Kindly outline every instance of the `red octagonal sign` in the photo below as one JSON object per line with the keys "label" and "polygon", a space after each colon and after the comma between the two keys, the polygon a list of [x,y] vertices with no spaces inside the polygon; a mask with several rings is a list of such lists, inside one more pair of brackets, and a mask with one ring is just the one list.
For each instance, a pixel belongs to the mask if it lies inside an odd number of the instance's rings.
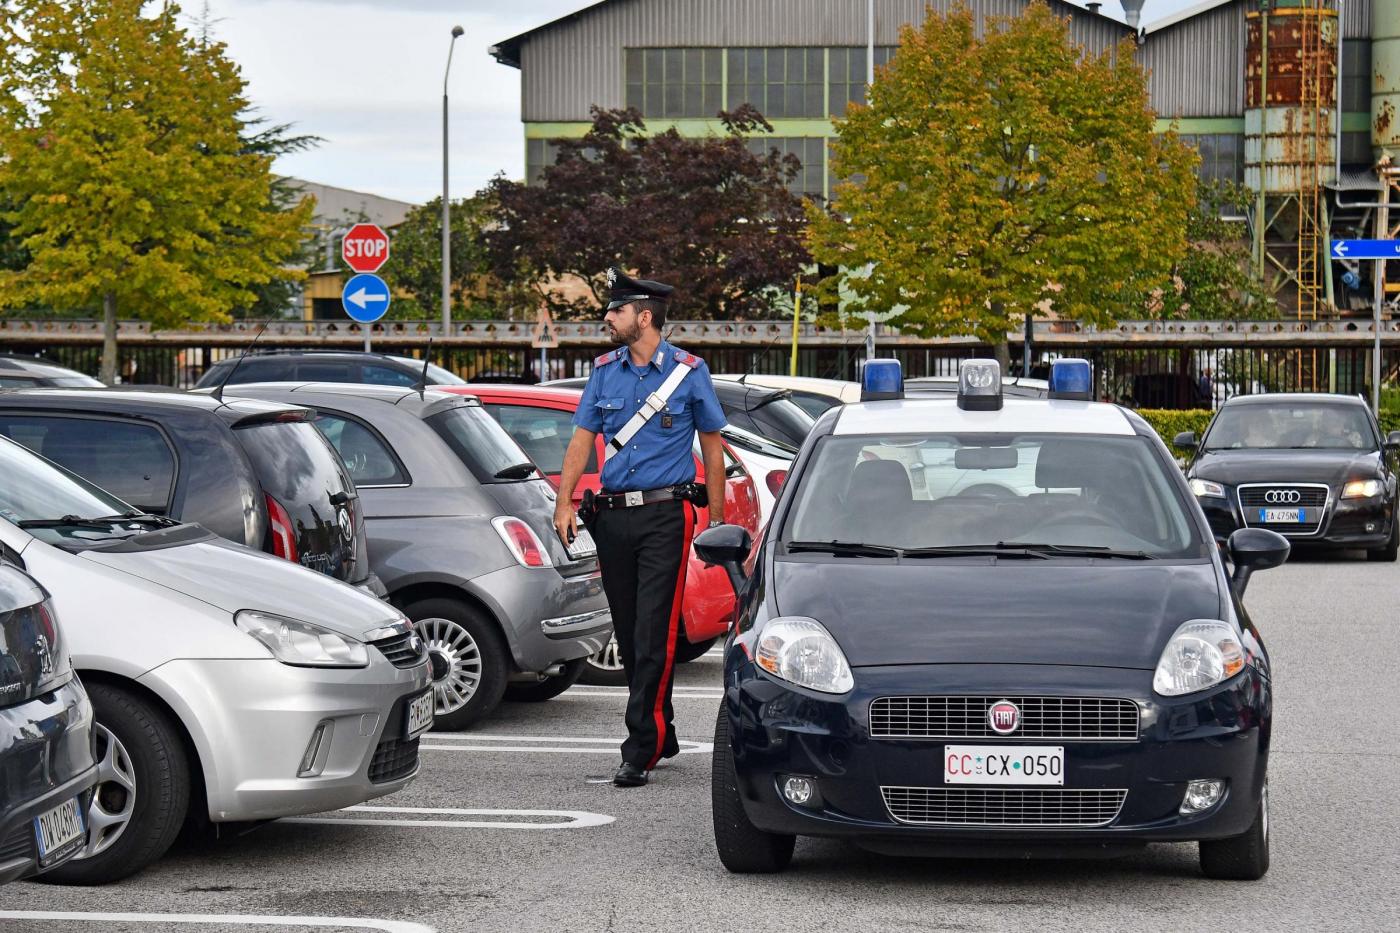
{"label": "red octagonal sign", "polygon": [[342,254],[346,263],[357,273],[374,273],[388,260],[390,251],[390,240],[384,230],[377,225],[369,223],[360,223],[355,225],[347,232],[342,241]]}

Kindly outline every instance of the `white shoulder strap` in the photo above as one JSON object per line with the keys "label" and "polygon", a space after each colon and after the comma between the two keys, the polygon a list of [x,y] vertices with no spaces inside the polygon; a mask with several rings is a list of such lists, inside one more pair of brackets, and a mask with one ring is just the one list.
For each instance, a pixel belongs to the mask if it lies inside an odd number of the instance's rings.
{"label": "white shoulder strap", "polygon": [[622,450],[656,413],[664,409],[669,399],[691,371],[691,367],[678,361],[657,391],[647,396],[641,407],[605,446],[605,461],[610,459],[618,451]]}

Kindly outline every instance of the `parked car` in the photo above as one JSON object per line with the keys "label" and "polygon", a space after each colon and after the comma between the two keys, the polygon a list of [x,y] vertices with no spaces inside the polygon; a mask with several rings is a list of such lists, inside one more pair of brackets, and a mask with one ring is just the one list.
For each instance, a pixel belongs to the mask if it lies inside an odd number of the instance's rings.
{"label": "parked car", "polygon": [[387,354],[350,351],[289,350],[269,350],[251,353],[242,358],[232,357],[214,363],[200,378],[194,388],[199,389],[212,388],[221,384],[236,385],[251,383],[291,381],[348,383],[411,387],[423,380],[429,385],[461,385],[465,381],[442,367],[429,363],[425,369],[423,360]]}
{"label": "parked car", "polygon": [[105,387],[102,382],[84,374],[64,367],[48,359],[16,354],[0,354],[0,388],[63,387]]}
{"label": "parked car", "polygon": [[515,441],[472,399],[436,389],[413,391],[387,387],[323,384],[240,385],[237,392],[259,399],[313,406],[318,427],[338,450],[360,490],[370,531],[369,559],[393,602],[414,621],[432,657],[440,729],[460,729],[488,715],[506,694],[520,700],[545,700],[557,695],[579,678],[586,657],[603,649],[613,630],[594,548],[583,538],[568,552],[553,533],[554,490]]}
{"label": "parked car", "polygon": [[86,816],[99,771],[93,757],[93,716],[91,703],[71,664],[66,637],[48,592],[11,562],[19,555],[0,558],[0,776],[0,884],[51,871],[82,851],[88,836]]}
{"label": "parked car", "polygon": [[[443,388],[443,392],[475,396],[527,453],[557,490],[565,451],[573,433],[572,419],[582,392],[572,389],[505,385]],[[693,641],[688,636],[678,641],[676,659],[683,663],[702,656],[728,626],[734,606],[732,591],[723,573],[706,565],[692,554],[689,560],[682,610],[682,632],[700,636]],[[737,455],[726,444],[726,514],[730,521],[757,533],[759,525],[759,502],[755,484]],[[590,683],[625,685],[625,676],[615,640],[610,638],[606,646],[589,658],[585,676]],[[576,506],[587,490],[600,491],[601,466],[604,460],[601,436],[573,495]],[[697,442],[695,450],[697,480],[703,481],[705,473]]]}
{"label": "parked car", "polygon": [[1255,527],[1278,531],[1299,547],[1324,549],[1365,548],[1369,560],[1394,562],[1400,554],[1400,522],[1397,518],[1397,476],[1393,459],[1400,450],[1400,430],[1385,437],[1368,405],[1361,398],[1320,393],[1280,394],[1236,396],[1224,402],[1199,440],[1192,431],[1176,435],[1174,444],[1193,453],[1186,468],[1188,480],[1217,537],[1226,538],[1238,528]]}
{"label": "parked car", "polygon": [[433,702],[427,653],[404,616],[385,602],[305,567],[224,540],[199,526],[145,513],[18,444],[0,438],[0,546],[49,591],[95,712],[98,783],[86,815],[90,831],[83,854],[45,876],[82,885],[113,880],[136,872],[165,852],[184,823],[255,821],[341,808],[400,790],[418,773],[418,736],[431,725]]}
{"label": "parked car", "polygon": [[777,441],[773,441],[732,425],[728,425],[720,432],[730,450],[742,460],[748,473],[756,479],[754,485],[758,496],[760,508],[760,526],[766,526],[780,491],[797,453],[797,449]]}
{"label": "parked car", "polygon": [[714,374],[713,379],[741,382],[748,385],[789,391],[790,399],[815,419],[833,406],[860,401],[860,384],[853,381],[808,377],[761,374]]}
{"label": "parked car", "polygon": [[366,548],[365,522],[357,491],[338,456],[310,423],[311,411],[297,406],[165,391],[123,390],[35,390],[0,392],[0,433],[132,504],[139,511],[198,524],[231,541],[271,553],[382,596],[383,586],[371,571]]}
{"label": "parked car", "polygon": [[[905,392],[908,397],[919,397],[940,396],[950,398],[956,396],[959,388],[959,380],[957,376],[933,376],[908,379],[904,382]],[[1002,383],[1004,397],[1010,398],[1047,398],[1049,391],[1048,380],[1032,377],[1007,376]]]}

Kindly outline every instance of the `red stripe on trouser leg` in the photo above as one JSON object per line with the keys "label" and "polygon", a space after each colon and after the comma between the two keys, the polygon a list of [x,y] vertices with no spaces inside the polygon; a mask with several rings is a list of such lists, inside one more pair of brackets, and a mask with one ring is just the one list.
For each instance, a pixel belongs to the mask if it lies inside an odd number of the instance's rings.
{"label": "red stripe on trouser leg", "polygon": [[652,770],[663,755],[667,732],[664,709],[665,700],[670,688],[670,679],[673,673],[675,652],[689,556],[694,527],[693,508],[687,503],[682,506],[684,521],[682,555],[671,607],[668,628],[666,658],[656,694],[653,715],[657,734],[655,751],[645,770]]}

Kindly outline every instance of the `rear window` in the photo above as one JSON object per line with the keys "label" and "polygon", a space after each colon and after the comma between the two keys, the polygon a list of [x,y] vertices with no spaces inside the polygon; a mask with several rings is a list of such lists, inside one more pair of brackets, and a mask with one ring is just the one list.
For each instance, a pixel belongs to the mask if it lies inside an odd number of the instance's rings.
{"label": "rear window", "polygon": [[750,411],[749,415],[758,426],[762,435],[800,447],[814,424],[814,419],[785,395]]}
{"label": "rear window", "polygon": [[211,377],[200,382],[210,385],[217,385],[232,371],[226,384],[233,385],[259,382],[290,381],[294,379],[293,363],[289,360],[281,359],[244,359],[240,365],[235,361],[215,370],[211,371]]}
{"label": "rear window", "polygon": [[312,423],[302,421],[265,423],[239,428],[235,433],[252,463],[262,486],[290,512],[304,506],[315,512],[318,519],[325,520],[331,512],[330,497],[340,494],[355,496],[355,490],[336,453]]}
{"label": "rear window", "polygon": [[532,461],[519,444],[481,407],[473,406],[449,409],[424,420],[447,444],[454,453],[479,481],[485,484],[516,481],[526,478],[515,474],[505,477],[498,476],[501,472]]}
{"label": "rear window", "polygon": [[[519,405],[499,404],[485,404],[484,408],[526,452],[543,473],[551,475],[561,474],[564,456],[573,434],[572,414],[567,411]],[[597,473],[596,445],[590,452],[584,470],[585,474]]]}

